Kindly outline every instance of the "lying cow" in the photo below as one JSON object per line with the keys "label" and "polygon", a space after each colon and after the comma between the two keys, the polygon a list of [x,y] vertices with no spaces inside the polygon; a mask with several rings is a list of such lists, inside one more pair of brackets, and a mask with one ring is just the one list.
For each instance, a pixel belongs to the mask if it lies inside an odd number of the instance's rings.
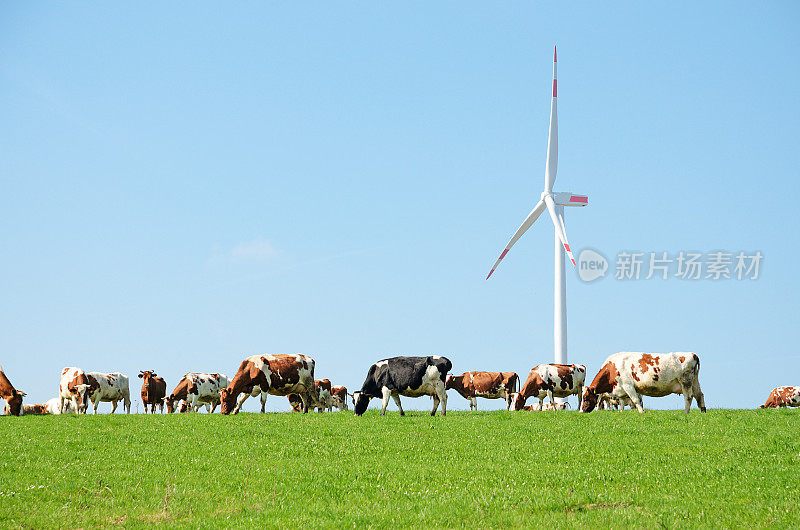
{"label": "lying cow", "polygon": [[640,395],[662,397],[671,394],[683,394],[685,401],[685,412],[689,414],[692,399],[695,399],[701,411],[706,411],[703,393],[700,388],[698,376],[700,363],[697,355],[691,352],[661,353],[621,352],[612,355],[607,359],[591,384],[584,389],[581,412],[590,412],[596,407],[599,396],[606,393],[619,400],[630,399],[640,413],[644,411],[641,402]]}
{"label": "lying cow", "polygon": [[765,404],[760,406],[760,408],[796,407],[800,406],[800,386],[783,386],[773,389],[769,395]]}
{"label": "lying cow", "polygon": [[401,415],[404,415],[399,396],[416,397],[427,395],[432,396],[434,405],[430,415],[434,416],[441,401],[443,417],[446,413],[447,397],[445,387],[445,379],[453,364],[446,358],[438,355],[425,357],[396,357],[379,361],[371,366],[360,392],[354,392],[354,412],[358,417],[365,412],[372,398],[382,398],[381,415],[385,415],[390,396],[395,400]]}
{"label": "lying cow", "polygon": [[[61,404],[61,399],[58,397],[49,399],[45,404],[47,408],[47,414],[58,415],[62,413]],[[66,409],[63,413],[75,413],[76,411],[71,401],[66,401],[64,404]]]}
{"label": "lying cow", "polygon": [[146,371],[140,371],[138,377],[143,379],[141,394],[141,398],[144,405],[145,414],[147,411],[147,407],[150,406],[150,413],[155,413],[155,406],[159,406],[160,412],[163,413],[164,403],[164,399],[166,396],[166,382],[162,377],[158,377],[155,371],[150,370]]}
{"label": "lying cow", "polygon": [[4,414],[19,416],[23,414],[23,398],[26,394],[24,392],[16,390],[5,374],[1,365],[0,367],[0,399],[3,399],[6,403],[4,407]]}
{"label": "lying cow", "polygon": [[333,406],[336,406],[340,410],[348,411],[347,399],[349,394],[347,392],[347,388],[343,386],[332,386],[331,391],[332,396],[333,400]]}
{"label": "lying cow", "polygon": [[555,402],[554,404],[548,403],[536,403],[529,405],[525,405],[522,410],[529,411],[542,411],[563,410],[567,410],[569,407],[569,403],[565,401],[563,402]]}
{"label": "lying cow", "polygon": [[535,367],[531,370],[519,393],[515,394],[513,405],[514,410],[519,411],[524,408],[526,400],[531,397],[539,398],[539,410],[543,410],[544,399],[548,398],[555,411],[555,397],[564,398],[574,394],[578,399],[578,407],[581,407],[581,392],[585,383],[586,370],[585,365],[543,364]]}
{"label": "lying cow", "polygon": [[[67,367],[62,370],[61,378],[59,388],[59,409],[60,413],[66,413],[69,407],[78,414],[85,414],[87,410],[89,402],[89,391],[92,386],[86,374],[82,369],[74,367]],[[95,381],[95,388],[99,387]]]}
{"label": "lying cow", "polygon": [[90,387],[87,394],[93,405],[93,413],[96,415],[100,402],[112,402],[112,407],[111,414],[115,412],[119,401],[123,401],[123,407],[128,415],[130,413],[131,401],[129,387],[129,380],[127,376],[118,372],[110,373],[91,372],[86,374]]}
{"label": "lying cow", "polygon": [[470,402],[470,410],[477,410],[477,397],[489,399],[503,399],[507,405],[506,409],[510,410],[512,402],[512,395],[519,390],[519,379],[517,374],[513,372],[494,372],[470,371],[458,376],[448,374],[445,381],[446,390],[453,389]]}
{"label": "lying cow", "polygon": [[309,404],[313,406],[319,406],[319,401],[314,380],[314,373],[315,361],[310,357],[299,354],[278,354],[276,355],[253,355],[243,360],[236,374],[227,387],[221,389],[219,394],[222,405],[221,411],[224,415],[232,412],[237,397],[242,393],[252,394],[257,386],[263,392],[279,396],[287,396],[294,393],[299,395],[302,402],[302,409],[304,413],[308,411]]}
{"label": "lying cow", "polygon": [[315,380],[315,387],[318,394],[319,404],[317,407],[317,412],[322,412],[326,409],[331,413],[333,406],[332,388],[330,380],[326,379],[321,380]]}
{"label": "lying cow", "polygon": [[197,412],[201,405],[205,405],[207,413],[213,413],[220,401],[220,392],[228,383],[227,377],[223,374],[215,373],[211,374],[205,373],[187,373],[181,379],[171,394],[164,398],[168,414],[176,411],[175,403],[182,400],[186,402],[191,412]]}
{"label": "lying cow", "polygon": [[41,404],[23,404],[23,415],[39,415],[50,414],[46,403]]}

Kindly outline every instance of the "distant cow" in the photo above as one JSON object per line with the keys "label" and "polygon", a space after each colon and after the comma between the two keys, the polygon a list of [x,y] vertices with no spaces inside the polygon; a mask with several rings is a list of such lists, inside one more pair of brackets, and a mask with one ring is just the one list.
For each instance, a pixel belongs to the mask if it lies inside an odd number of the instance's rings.
{"label": "distant cow", "polygon": [[238,414],[244,402],[250,397],[260,397],[261,408],[260,412],[265,414],[265,407],[268,395],[267,392],[263,392],[260,388],[256,386],[250,393],[242,393],[239,397],[236,405],[233,411],[233,414]]}
{"label": "distant cow", "polygon": [[430,415],[434,415],[441,401],[442,407],[442,416],[446,414],[447,395],[445,388],[445,376],[453,367],[449,359],[437,355],[425,357],[395,357],[379,361],[371,366],[360,392],[354,393],[354,413],[359,416],[365,412],[371,398],[382,398],[381,416],[385,414],[390,396],[395,400],[401,415],[404,415],[399,396],[416,397],[427,395],[432,396],[434,405]]}
{"label": "distant cow", "polygon": [[330,412],[333,407],[333,403],[332,388],[330,380],[326,379],[315,380],[315,387],[318,394],[319,404],[317,407],[317,412],[321,412],[326,409]]}
{"label": "distant cow", "polygon": [[[87,410],[89,402],[89,391],[92,387],[92,384],[83,370],[75,367],[67,367],[62,370],[61,378],[59,388],[59,409],[61,413],[66,413],[68,408],[67,403],[72,410],[79,414],[85,414]],[[94,381],[94,389],[98,388],[98,384]]]}
{"label": "distant cow", "polygon": [[522,410],[529,411],[540,411],[563,410],[567,410],[569,407],[569,403],[565,401],[563,402],[555,402],[554,404],[548,403],[536,403],[529,405],[525,405]]}
{"label": "distant cow", "polygon": [[0,367],[0,399],[5,400],[6,404],[4,407],[5,414],[10,414],[15,416],[19,416],[23,414],[23,405],[22,407],[23,398],[26,394],[24,392],[16,390],[5,374],[1,365]]}
{"label": "distant cow", "polygon": [[622,401],[626,398],[630,399],[640,413],[644,412],[639,395],[661,397],[671,394],[683,394],[685,401],[685,412],[689,414],[692,399],[695,399],[701,411],[706,411],[703,393],[700,388],[698,376],[700,363],[697,355],[691,352],[659,353],[622,352],[609,356],[591,384],[584,389],[582,411],[591,412],[597,404],[599,396],[606,393]]}
{"label": "distant cow", "polygon": [[119,401],[123,401],[123,407],[128,415],[130,412],[131,402],[129,386],[129,380],[127,376],[118,372],[111,373],[89,372],[86,376],[91,386],[87,394],[93,405],[93,411],[96,415],[100,402],[112,402],[112,407],[111,414],[115,412]]}
{"label": "distant cow", "polygon": [[776,388],[771,391],[765,404],[759,407],[762,408],[795,407],[800,406],[800,386],[782,386]]}
{"label": "distant cow", "polygon": [[[627,405],[632,409],[636,407],[631,400],[627,397],[618,398],[614,397],[607,393],[599,395],[598,399],[597,410],[616,410],[623,411]],[[640,396],[640,401],[643,407],[644,405],[643,397]]]}
{"label": "distant cow", "polygon": [[220,391],[220,397],[222,405],[221,412],[228,415],[233,409],[236,399],[241,393],[251,394],[256,387],[272,395],[287,396],[294,393],[299,395],[303,404],[302,409],[304,413],[308,411],[309,403],[313,406],[318,406],[319,402],[314,380],[314,373],[315,361],[310,357],[299,354],[282,354],[268,355],[253,355],[243,360],[235,376],[227,386]]}
{"label": "distant cow", "polygon": [[347,388],[343,386],[332,386],[331,392],[333,399],[333,405],[341,410],[348,411],[347,397],[348,398]]}
{"label": "distant cow", "polygon": [[519,379],[517,374],[513,372],[493,372],[471,371],[458,376],[448,374],[446,380],[446,390],[453,389],[470,402],[470,410],[477,410],[477,397],[489,399],[502,399],[506,402],[508,411],[512,403],[512,395],[519,390]]}
{"label": "distant cow", "polygon": [[564,398],[574,394],[578,397],[578,408],[581,404],[581,393],[585,380],[586,370],[585,365],[543,364],[535,367],[531,370],[519,393],[514,396],[513,408],[517,411],[524,409],[526,400],[531,397],[539,398],[539,410],[543,410],[544,399],[548,398],[552,407],[556,410],[554,397]]}
{"label": "distant cow", "polygon": [[158,377],[155,371],[149,370],[147,371],[140,371],[138,377],[143,379],[141,394],[141,398],[144,405],[145,413],[147,413],[147,408],[150,404],[150,413],[155,413],[155,406],[159,406],[160,412],[163,413],[164,399],[166,396],[166,382],[162,377]]}
{"label": "distant cow", "polygon": [[195,412],[204,404],[208,413],[213,413],[220,401],[220,392],[228,383],[228,379],[224,374],[216,373],[211,374],[205,373],[187,373],[181,379],[171,394],[164,398],[168,414],[175,412],[175,403],[182,400],[187,402],[190,411]]}
{"label": "distant cow", "polygon": [[37,415],[50,414],[46,403],[44,404],[23,404],[23,415]]}
{"label": "distant cow", "polygon": [[[61,406],[61,398],[56,397],[49,400],[45,403],[47,410],[47,414],[58,415],[62,413]],[[75,413],[76,411],[73,405],[72,401],[67,400],[69,401],[65,401],[64,405],[66,409],[63,413]]]}

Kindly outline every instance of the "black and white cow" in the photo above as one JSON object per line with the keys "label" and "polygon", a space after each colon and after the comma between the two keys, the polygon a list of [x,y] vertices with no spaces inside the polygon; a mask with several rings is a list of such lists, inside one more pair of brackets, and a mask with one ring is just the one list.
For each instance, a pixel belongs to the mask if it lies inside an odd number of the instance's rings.
{"label": "black and white cow", "polygon": [[431,415],[435,415],[440,402],[442,406],[442,416],[446,414],[447,396],[445,386],[446,374],[452,369],[452,363],[447,358],[440,356],[430,356],[426,357],[395,357],[379,361],[371,366],[360,392],[354,392],[355,413],[358,417],[365,412],[371,398],[382,398],[381,416],[385,414],[390,396],[395,400],[401,415],[404,415],[399,396],[416,397],[427,395],[432,396],[434,404]]}

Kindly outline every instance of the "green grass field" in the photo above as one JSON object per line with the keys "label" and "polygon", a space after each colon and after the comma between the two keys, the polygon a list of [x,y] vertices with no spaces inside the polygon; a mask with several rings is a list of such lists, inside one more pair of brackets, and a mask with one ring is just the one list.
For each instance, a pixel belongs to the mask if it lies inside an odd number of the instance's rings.
{"label": "green grass field", "polygon": [[43,527],[149,526],[154,523],[190,527],[408,526],[441,527],[571,526],[632,527],[796,527],[800,522],[800,416],[796,410],[713,410],[704,415],[695,410],[689,416],[673,411],[576,413],[451,412],[446,418],[415,411],[402,418],[395,411],[382,418],[372,411],[360,419],[349,413],[315,414],[165,415],[32,416],[0,418],[0,442],[4,448],[0,472],[0,528]]}

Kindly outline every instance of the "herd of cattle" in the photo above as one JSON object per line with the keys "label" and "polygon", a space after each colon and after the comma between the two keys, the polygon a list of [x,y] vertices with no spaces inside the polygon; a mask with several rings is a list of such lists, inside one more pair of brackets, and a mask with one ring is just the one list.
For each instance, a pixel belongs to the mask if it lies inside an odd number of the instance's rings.
{"label": "herd of cattle", "polygon": [[[686,352],[661,354],[651,353],[621,352],[608,357],[590,385],[585,385],[586,368],[582,365],[544,364],[533,367],[523,385],[515,372],[466,372],[459,376],[449,374],[453,364],[443,356],[411,357],[395,357],[379,361],[371,365],[360,391],[350,394],[344,386],[333,386],[328,379],[315,379],[315,361],[309,356],[297,354],[253,355],[243,360],[232,380],[219,373],[188,373],[182,377],[172,392],[167,394],[167,383],[152,370],[141,371],[138,376],[142,381],[141,398],[147,412],[154,413],[157,407],[162,412],[196,412],[203,405],[210,414],[220,405],[222,414],[238,413],[248,397],[260,397],[263,414],[268,395],[287,396],[294,411],[348,409],[348,398],[352,399],[355,415],[363,415],[373,397],[383,400],[380,414],[384,414],[391,397],[403,416],[400,397],[432,396],[434,416],[441,403],[441,415],[447,414],[447,390],[453,389],[470,402],[470,410],[477,409],[477,397],[505,400],[507,410],[562,410],[568,404],[554,399],[576,395],[580,412],[609,408],[623,410],[627,405],[643,413],[642,396],[660,397],[672,394],[683,394],[687,414],[694,399],[702,412],[706,409],[698,378],[700,362],[697,354]],[[62,370],[58,396],[43,404],[23,405],[24,392],[15,389],[0,366],[0,398],[5,399],[4,415],[86,413],[90,402],[96,414],[100,402],[111,402],[113,414],[121,400],[125,412],[130,413],[131,401],[128,376],[120,373],[85,372],[79,368],[69,367]],[[800,387],[778,387],[773,390],[762,407],[800,406]],[[528,398],[534,398],[534,404],[525,406]]]}

